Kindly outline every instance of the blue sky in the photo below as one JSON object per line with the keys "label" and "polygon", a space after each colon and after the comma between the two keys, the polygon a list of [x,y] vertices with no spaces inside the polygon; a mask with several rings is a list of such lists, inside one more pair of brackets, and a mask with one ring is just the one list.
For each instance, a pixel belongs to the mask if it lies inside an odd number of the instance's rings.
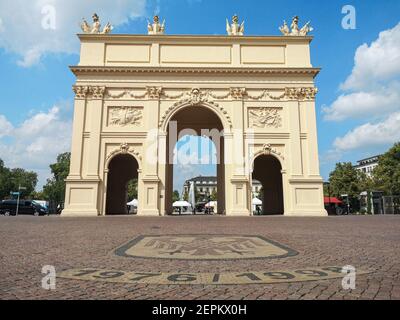
{"label": "blue sky", "polygon": [[[75,33],[79,33],[79,23],[83,17],[90,18],[93,12],[97,12],[103,20],[110,20],[115,26],[113,33],[146,33],[146,20],[159,13],[167,23],[167,34],[225,34],[225,18],[230,18],[235,12],[245,21],[245,35],[279,35],[278,28],[284,19],[289,21],[295,15],[299,15],[302,23],[311,20],[313,28],[312,65],[323,68],[316,80],[319,91],[316,103],[319,138],[319,150],[322,176],[326,179],[337,161],[353,161],[383,152],[396,141],[400,140],[400,120],[398,99],[400,90],[400,0],[323,1],[311,0],[263,1],[169,0],[151,1],[142,0],[98,1],[24,0],[0,0],[0,153],[0,157],[11,167],[22,167],[39,172],[41,186],[49,175],[48,165],[54,161],[58,153],[69,150],[73,99],[71,88],[75,80],[68,67],[78,63],[79,43]],[[343,30],[341,23],[344,16],[341,12],[344,5],[352,5],[356,10],[356,30]],[[43,29],[41,22],[43,15],[41,11],[46,4],[54,7],[56,15],[56,29]],[[200,172],[198,168],[193,168],[186,175],[194,175]],[[202,174],[208,174],[214,171],[210,167]]]}

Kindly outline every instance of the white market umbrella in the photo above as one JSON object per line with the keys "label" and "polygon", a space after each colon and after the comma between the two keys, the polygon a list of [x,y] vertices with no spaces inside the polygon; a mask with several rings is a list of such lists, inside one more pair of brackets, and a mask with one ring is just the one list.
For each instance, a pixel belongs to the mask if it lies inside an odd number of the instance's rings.
{"label": "white market umbrella", "polygon": [[212,207],[216,207],[217,205],[217,201],[211,201],[204,206],[208,208]]}
{"label": "white market umbrella", "polygon": [[260,199],[256,198],[255,197],[252,201],[252,204],[255,205],[262,205],[262,201]]}
{"label": "white market umbrella", "polygon": [[138,207],[138,200],[137,199],[133,199],[132,201],[127,203],[128,206]]}
{"label": "white market umbrella", "polygon": [[177,201],[173,203],[173,207],[191,207],[191,204],[189,202],[185,201]]}

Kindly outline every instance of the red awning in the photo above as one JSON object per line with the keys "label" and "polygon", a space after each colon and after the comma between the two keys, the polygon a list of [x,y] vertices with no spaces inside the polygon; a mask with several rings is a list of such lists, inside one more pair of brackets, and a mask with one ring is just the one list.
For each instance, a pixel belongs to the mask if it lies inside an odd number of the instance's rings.
{"label": "red awning", "polygon": [[331,203],[332,204],[342,204],[343,202],[335,197],[324,197],[324,203],[327,204]]}

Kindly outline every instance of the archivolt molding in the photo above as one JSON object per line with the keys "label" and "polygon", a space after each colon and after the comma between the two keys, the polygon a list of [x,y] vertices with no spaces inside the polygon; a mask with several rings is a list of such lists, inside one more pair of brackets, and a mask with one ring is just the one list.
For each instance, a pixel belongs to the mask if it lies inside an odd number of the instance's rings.
{"label": "archivolt molding", "polygon": [[218,115],[223,116],[225,121],[228,125],[230,130],[232,127],[232,121],[227,111],[221,106],[215,102],[210,100],[208,92],[203,92],[197,88],[193,88],[191,91],[183,95],[182,99],[172,105],[166,110],[159,123],[159,128],[165,129],[165,125],[173,114],[182,107],[201,105],[208,107],[216,112]]}
{"label": "archivolt molding", "polygon": [[254,154],[254,161],[258,156],[263,155],[273,155],[277,157],[281,162],[285,160],[284,155],[278,151],[274,148],[273,148],[271,144],[264,144],[261,150]]}
{"label": "archivolt molding", "polygon": [[105,163],[105,169],[108,170],[108,167],[112,159],[117,155],[124,154],[128,154],[132,156],[138,161],[139,167],[141,167],[140,165],[142,158],[139,152],[134,149],[135,148],[130,147],[128,143],[121,143],[121,145],[116,149],[112,151],[107,155]]}

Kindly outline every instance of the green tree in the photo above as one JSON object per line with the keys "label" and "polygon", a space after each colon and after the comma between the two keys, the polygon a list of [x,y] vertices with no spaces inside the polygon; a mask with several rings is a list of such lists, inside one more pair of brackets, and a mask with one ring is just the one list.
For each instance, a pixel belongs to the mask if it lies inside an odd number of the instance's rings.
{"label": "green tree", "polygon": [[173,193],[173,197],[172,198],[173,202],[179,201],[180,199],[180,195],[178,191],[176,189]]}
{"label": "green tree", "polygon": [[211,201],[217,201],[218,195],[217,196],[217,191],[218,190],[214,189],[213,190],[210,197]]}
{"label": "green tree", "polygon": [[0,200],[9,197],[11,192],[17,192],[19,187],[25,188],[25,190],[21,190],[21,197],[24,198],[31,197],[34,193],[38,180],[37,173],[31,171],[27,171],[21,168],[9,169],[4,166],[4,162],[0,158]]}
{"label": "green tree", "polygon": [[373,178],[375,186],[378,189],[385,192],[386,195],[400,195],[400,143],[396,143],[391,149],[381,156],[379,160],[378,165],[373,171]]}
{"label": "green tree", "polygon": [[131,201],[134,199],[138,199],[138,179],[133,179],[129,181],[127,186],[128,200]]}
{"label": "green tree", "polygon": [[357,197],[362,190],[360,183],[361,179],[361,176],[358,170],[356,170],[350,162],[346,163],[337,163],[335,169],[330,174],[330,186],[331,196],[339,197],[344,194],[348,194],[352,198]]}
{"label": "green tree", "polygon": [[196,203],[202,200],[201,197],[201,195],[198,189],[199,188],[195,188],[194,197],[196,198],[194,199],[195,203]]}
{"label": "green tree", "polygon": [[25,188],[25,190],[21,190],[21,197],[24,198],[31,197],[34,191],[38,181],[38,178],[37,173],[31,171],[27,171],[21,168],[15,168],[10,171],[11,191],[17,192],[19,187],[19,186]]}
{"label": "green tree", "polygon": [[4,162],[0,158],[0,200],[4,199],[4,198],[9,196],[12,189],[11,173],[9,169],[4,166]]}
{"label": "green tree", "polygon": [[53,177],[47,180],[47,184],[43,187],[43,195],[45,198],[45,200],[49,200],[54,201],[59,204],[64,202],[65,198],[65,187],[66,185],[65,180],[69,174],[70,160],[70,153],[64,153],[59,155],[58,155],[56,163],[50,165],[51,170]]}

